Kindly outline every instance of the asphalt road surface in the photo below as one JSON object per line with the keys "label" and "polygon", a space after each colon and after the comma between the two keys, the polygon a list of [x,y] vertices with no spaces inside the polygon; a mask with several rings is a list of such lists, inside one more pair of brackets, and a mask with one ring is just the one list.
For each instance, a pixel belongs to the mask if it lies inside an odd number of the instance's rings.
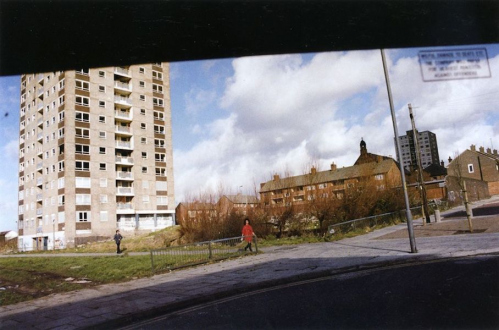
{"label": "asphalt road surface", "polygon": [[407,266],[388,267],[380,269],[347,274],[292,284],[233,297],[172,313],[130,325],[125,329],[359,329],[368,328],[391,329],[499,329],[499,255],[462,258]]}

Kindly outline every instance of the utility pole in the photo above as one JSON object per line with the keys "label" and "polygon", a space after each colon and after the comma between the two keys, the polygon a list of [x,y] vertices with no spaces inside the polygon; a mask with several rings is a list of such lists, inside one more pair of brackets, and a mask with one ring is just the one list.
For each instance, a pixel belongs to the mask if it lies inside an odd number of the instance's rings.
{"label": "utility pole", "polygon": [[[402,160],[401,150],[399,140],[398,130],[394,108],[390,84],[388,71],[385,58],[384,49],[381,49],[381,54],[385,78],[391,114],[395,137],[395,142],[398,159]],[[399,166],[401,174],[401,180],[404,196],[406,208],[406,214],[408,231],[411,249],[411,253],[418,253],[416,245],[412,222],[412,218],[406,184],[404,168],[402,162],[403,161],[399,161]]]}
{"label": "utility pole", "polygon": [[470,231],[471,234],[473,232],[472,221],[472,212],[468,198],[468,195],[466,187],[466,182],[461,178],[462,185],[464,197],[464,201],[467,218]]}
{"label": "utility pole", "polygon": [[[420,192],[424,215],[426,219],[426,223],[430,223],[430,218],[428,209],[428,205],[425,186],[424,182],[423,171],[421,162],[420,149],[418,134],[416,128],[411,104],[408,104],[409,111],[411,122],[414,141],[416,160],[417,161],[418,173],[419,188]],[[425,225],[425,221],[423,219],[423,225]]]}

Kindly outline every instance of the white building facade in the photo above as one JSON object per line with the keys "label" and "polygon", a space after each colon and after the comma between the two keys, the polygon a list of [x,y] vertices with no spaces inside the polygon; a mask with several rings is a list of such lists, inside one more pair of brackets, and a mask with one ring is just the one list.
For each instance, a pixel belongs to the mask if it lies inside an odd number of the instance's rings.
{"label": "white building facade", "polygon": [[20,250],[39,250],[72,247],[91,241],[107,239],[118,229],[129,235],[165,228],[174,224],[174,189],[169,76],[169,63],[155,63],[122,67],[111,67],[21,75],[20,133],[19,146],[19,212],[18,225]]}

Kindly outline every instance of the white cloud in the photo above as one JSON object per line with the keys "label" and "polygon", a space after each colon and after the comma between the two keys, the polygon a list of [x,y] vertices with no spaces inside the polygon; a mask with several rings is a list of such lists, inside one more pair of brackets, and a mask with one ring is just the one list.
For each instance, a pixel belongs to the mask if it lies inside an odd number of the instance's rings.
{"label": "white cloud", "polygon": [[[227,78],[223,95],[219,96],[207,91],[190,90],[188,107],[198,109],[207,103],[217,104],[227,111],[227,116],[216,120],[207,125],[197,126],[194,132],[203,131],[203,139],[188,151],[176,151],[174,157],[177,202],[189,195],[209,189],[216,191],[222,186],[233,193],[242,184],[246,193],[252,192],[255,185],[271,179],[273,173],[299,175],[313,163],[326,170],[333,161],[340,167],[352,165],[359,155],[359,144],[362,136],[366,142],[369,152],[395,157],[394,134],[379,50],[353,52],[316,54],[308,63],[299,55],[286,55],[239,58],[232,61],[233,74]],[[499,90],[498,79],[484,79],[428,83],[422,81],[417,57],[405,57],[394,63],[388,61],[400,135],[411,128],[407,107],[408,102],[413,105],[418,129],[422,131],[429,130],[437,134],[441,159],[446,159],[458,150],[462,151],[472,144],[479,144],[498,139],[497,117],[491,121],[499,96],[495,94],[488,94],[486,99],[478,95]],[[499,56],[490,60],[492,77],[499,76]]]}
{"label": "white cloud", "polygon": [[213,91],[204,90],[196,88],[191,90],[184,96],[186,107],[186,111],[191,114],[196,114],[204,110],[210,105],[212,104],[216,97],[216,93]]}

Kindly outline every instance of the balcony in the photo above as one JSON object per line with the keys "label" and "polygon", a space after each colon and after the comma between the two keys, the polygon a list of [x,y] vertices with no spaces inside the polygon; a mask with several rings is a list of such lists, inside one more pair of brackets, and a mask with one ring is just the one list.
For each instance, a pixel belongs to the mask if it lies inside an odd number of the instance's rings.
{"label": "balcony", "polygon": [[43,133],[38,133],[37,136],[37,141],[43,141]]}
{"label": "balcony", "polygon": [[120,210],[132,210],[133,208],[133,204],[131,203],[117,203],[116,206],[117,204],[117,209]]}
{"label": "balcony", "polygon": [[39,103],[38,106],[37,111],[43,113],[43,103]]}
{"label": "balcony", "polygon": [[131,99],[126,97],[120,96],[115,95],[114,100],[115,103],[123,105],[130,106],[132,105],[132,103]]}
{"label": "balcony", "polygon": [[36,201],[39,202],[43,200],[43,197],[41,193],[40,193],[36,195]]}
{"label": "balcony", "polygon": [[37,125],[38,127],[43,126],[43,120],[44,122],[43,118],[39,118],[41,119],[38,119]]}
{"label": "balcony", "polygon": [[41,171],[43,168],[43,163],[41,162],[39,163],[38,163],[36,167],[37,171]]}
{"label": "balcony", "polygon": [[37,208],[36,213],[37,216],[39,216],[43,215],[43,208]]}
{"label": "balcony", "polygon": [[117,187],[116,190],[116,195],[125,196],[132,196],[134,195],[134,191],[133,187]]}
{"label": "balcony", "polygon": [[128,111],[116,110],[115,108],[115,118],[118,119],[129,121],[130,121],[134,118],[133,117],[132,111]]}
{"label": "balcony", "polygon": [[131,78],[130,74],[128,69],[121,67],[115,67],[114,69],[114,73],[119,75]]}
{"label": "balcony", "polygon": [[44,82],[44,75],[42,74],[38,74],[37,78],[37,82],[41,84],[42,86]]}
{"label": "balcony", "polygon": [[39,88],[37,91],[37,96],[43,100],[44,94],[44,88]]}
{"label": "balcony", "polygon": [[132,131],[131,127],[127,126],[125,126],[115,125],[115,134],[122,135],[132,135]]}
{"label": "balcony", "polygon": [[134,161],[132,157],[128,157],[116,156],[116,163],[124,165],[133,165],[134,163]]}
{"label": "balcony", "polygon": [[42,186],[43,184],[43,178],[38,178],[37,181],[37,186]]}
{"label": "balcony", "polygon": [[116,141],[115,146],[117,148],[133,150],[133,146],[131,142],[123,141]]}
{"label": "balcony", "polygon": [[134,178],[133,173],[131,172],[118,171],[117,173],[116,171],[116,176],[118,180],[133,180]]}
{"label": "balcony", "polygon": [[131,84],[117,81],[115,81],[114,84],[114,88],[119,90],[131,93],[132,92],[132,88]]}

